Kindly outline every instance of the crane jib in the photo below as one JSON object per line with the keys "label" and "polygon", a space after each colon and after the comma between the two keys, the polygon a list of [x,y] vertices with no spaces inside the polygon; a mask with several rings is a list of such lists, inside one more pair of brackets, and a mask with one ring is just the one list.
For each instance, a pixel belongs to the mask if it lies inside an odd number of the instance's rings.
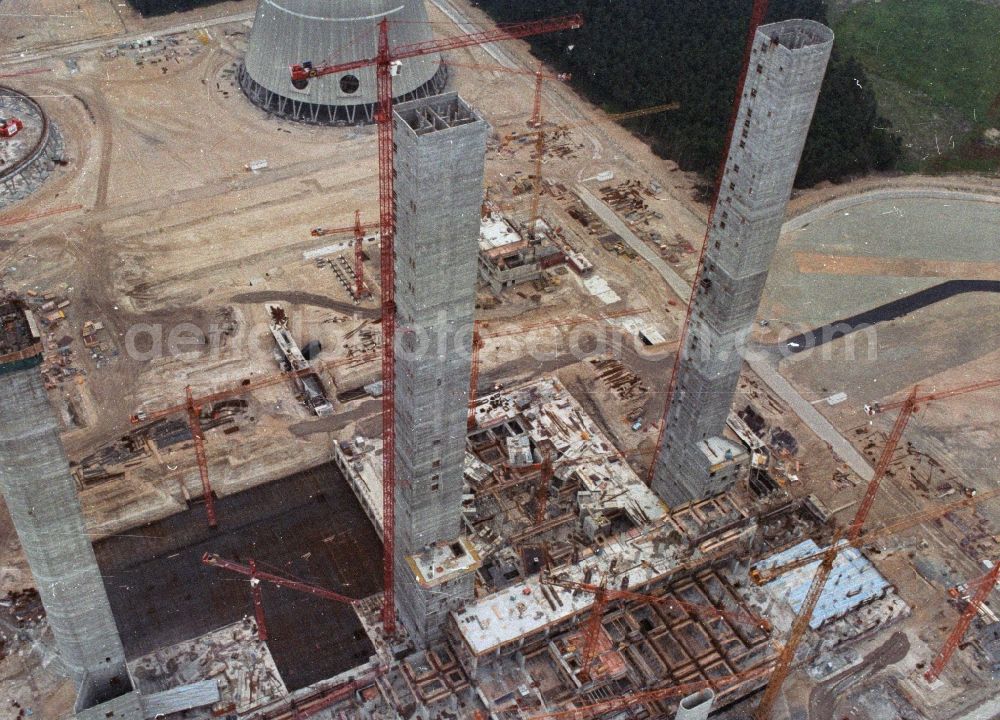
{"label": "crane jib", "polygon": [[[467,35],[438,39],[397,47],[390,50],[389,55],[393,60],[398,60],[421,56],[427,54],[492,42],[527,37],[532,35],[562,30],[579,29],[583,24],[582,15],[570,15],[543,20],[505,25],[500,25],[493,29]],[[317,66],[308,61],[292,65],[290,74],[293,83],[307,82],[311,78],[358,69],[375,65],[379,62],[379,56],[350,61],[333,65],[321,64]]]}

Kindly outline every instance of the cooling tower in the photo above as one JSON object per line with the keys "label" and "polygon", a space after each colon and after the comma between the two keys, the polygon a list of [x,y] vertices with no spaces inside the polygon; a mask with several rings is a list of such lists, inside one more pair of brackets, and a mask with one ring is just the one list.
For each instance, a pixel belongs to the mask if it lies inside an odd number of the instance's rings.
{"label": "cooling tower", "polygon": [[[254,104],[276,115],[311,123],[371,123],[376,96],[375,67],[316,78],[303,91],[293,87],[290,80],[290,65],[305,61],[330,64],[375,56],[378,23],[385,17],[390,21],[390,47],[431,40],[432,35],[423,0],[259,0],[247,52],[239,71],[239,81],[244,92]],[[447,72],[437,53],[405,60],[394,80],[394,96],[400,101],[441,93],[446,83]]]}

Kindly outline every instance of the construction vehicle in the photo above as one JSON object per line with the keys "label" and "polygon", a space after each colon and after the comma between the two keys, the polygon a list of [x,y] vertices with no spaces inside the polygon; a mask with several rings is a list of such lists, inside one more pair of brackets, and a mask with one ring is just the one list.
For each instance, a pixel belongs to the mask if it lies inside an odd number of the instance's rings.
{"label": "construction vehicle", "polygon": [[380,249],[382,333],[383,340],[382,369],[383,394],[382,398],[383,482],[383,592],[382,623],[387,635],[395,635],[394,571],[395,483],[395,328],[396,320],[394,250],[396,215],[393,127],[393,79],[406,59],[499,41],[527,37],[561,30],[578,29],[584,22],[580,15],[500,26],[494,29],[394,47],[389,44],[389,20],[383,17],[377,24],[377,51],[375,56],[336,64],[303,62],[290,66],[290,80],[295,89],[304,90],[310,81],[331,74],[375,66],[377,98],[375,117],[378,131],[377,138],[381,245]]}
{"label": "construction vehicle", "polygon": [[19,118],[13,117],[8,118],[0,117],[0,138],[10,138],[14,136],[23,129],[24,125],[23,122]]}

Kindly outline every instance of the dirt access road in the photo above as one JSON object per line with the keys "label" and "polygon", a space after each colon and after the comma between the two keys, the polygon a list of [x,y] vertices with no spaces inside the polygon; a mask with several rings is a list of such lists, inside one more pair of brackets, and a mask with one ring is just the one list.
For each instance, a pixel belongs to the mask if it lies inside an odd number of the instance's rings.
{"label": "dirt access road", "polygon": [[910,642],[904,632],[895,632],[892,636],[857,665],[847,669],[828,680],[815,686],[810,694],[809,701],[809,720],[833,720],[841,715],[834,713],[839,702],[847,698],[846,691],[859,680],[871,678],[886,668],[902,660],[910,649]]}

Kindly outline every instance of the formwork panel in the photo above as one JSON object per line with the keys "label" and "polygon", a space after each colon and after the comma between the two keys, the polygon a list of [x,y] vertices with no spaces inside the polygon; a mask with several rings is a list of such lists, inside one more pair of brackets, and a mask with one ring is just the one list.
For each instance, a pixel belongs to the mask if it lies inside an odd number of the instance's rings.
{"label": "formwork panel", "polygon": [[677,638],[671,632],[667,632],[659,636],[651,638],[653,644],[669,667],[672,673],[676,674],[679,669],[692,663],[692,659],[677,640]]}
{"label": "formwork panel", "polygon": [[687,622],[679,625],[671,631],[690,656],[697,659],[701,659],[711,652],[715,651],[707,632],[698,624],[694,622]]}

